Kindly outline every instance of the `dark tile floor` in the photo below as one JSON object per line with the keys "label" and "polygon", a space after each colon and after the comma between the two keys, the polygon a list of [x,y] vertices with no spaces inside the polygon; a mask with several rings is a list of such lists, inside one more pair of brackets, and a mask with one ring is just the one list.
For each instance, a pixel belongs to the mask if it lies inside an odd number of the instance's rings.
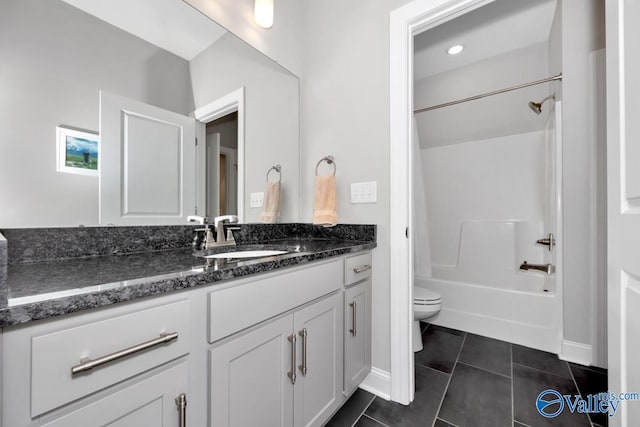
{"label": "dark tile floor", "polygon": [[536,411],[535,402],[540,391],[553,388],[563,394],[584,395],[607,391],[607,375],[605,370],[572,364],[559,360],[556,355],[493,339],[433,325],[425,325],[422,336],[424,349],[415,355],[415,379],[416,389],[414,401],[408,406],[386,401],[362,390],[357,391],[328,423],[327,427],[453,427],[513,427],[538,427],[551,426],[578,427],[607,426],[607,417],[603,414],[589,415],[573,413],[565,409],[557,418],[546,419]]}

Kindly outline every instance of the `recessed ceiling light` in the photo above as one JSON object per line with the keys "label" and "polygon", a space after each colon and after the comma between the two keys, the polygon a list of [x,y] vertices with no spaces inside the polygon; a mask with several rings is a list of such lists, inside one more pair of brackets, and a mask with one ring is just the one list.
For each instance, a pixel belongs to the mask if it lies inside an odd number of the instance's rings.
{"label": "recessed ceiling light", "polygon": [[453,45],[455,46],[451,46],[447,51],[448,54],[450,55],[454,55],[458,54],[463,51],[464,47],[463,45]]}

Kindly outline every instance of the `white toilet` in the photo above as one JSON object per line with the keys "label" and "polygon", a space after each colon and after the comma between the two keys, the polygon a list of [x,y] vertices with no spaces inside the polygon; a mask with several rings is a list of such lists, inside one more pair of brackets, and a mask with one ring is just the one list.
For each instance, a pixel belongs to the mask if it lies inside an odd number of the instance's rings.
{"label": "white toilet", "polygon": [[441,295],[436,292],[418,286],[414,286],[413,301],[414,322],[413,323],[413,348],[414,352],[422,351],[423,347],[421,336],[420,320],[425,320],[434,316],[440,312],[442,305]]}

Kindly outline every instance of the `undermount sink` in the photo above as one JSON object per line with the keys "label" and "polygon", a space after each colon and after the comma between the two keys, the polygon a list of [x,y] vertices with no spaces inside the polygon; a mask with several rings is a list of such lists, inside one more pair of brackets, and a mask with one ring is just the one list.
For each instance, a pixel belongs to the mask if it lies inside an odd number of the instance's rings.
{"label": "undermount sink", "polygon": [[211,259],[225,259],[256,258],[263,257],[280,255],[288,253],[288,251],[278,250],[252,250],[248,251],[240,251],[220,253],[209,255],[204,256],[204,258]]}

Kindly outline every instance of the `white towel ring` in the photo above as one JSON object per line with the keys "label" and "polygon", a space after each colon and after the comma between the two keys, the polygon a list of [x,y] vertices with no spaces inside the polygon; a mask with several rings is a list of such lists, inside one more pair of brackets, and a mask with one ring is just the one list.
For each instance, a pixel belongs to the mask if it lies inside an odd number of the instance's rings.
{"label": "white towel ring", "polygon": [[315,175],[318,176],[318,169],[322,162],[325,162],[330,165],[333,165],[333,175],[335,176],[337,168],[333,156],[329,155],[324,157],[317,163],[315,171]]}
{"label": "white towel ring", "polygon": [[276,166],[272,166],[268,171],[266,175],[266,181],[269,182],[269,175],[272,170],[274,170],[279,174],[278,176],[278,180],[273,182],[281,182],[282,175],[281,172],[281,165],[274,165]]}

